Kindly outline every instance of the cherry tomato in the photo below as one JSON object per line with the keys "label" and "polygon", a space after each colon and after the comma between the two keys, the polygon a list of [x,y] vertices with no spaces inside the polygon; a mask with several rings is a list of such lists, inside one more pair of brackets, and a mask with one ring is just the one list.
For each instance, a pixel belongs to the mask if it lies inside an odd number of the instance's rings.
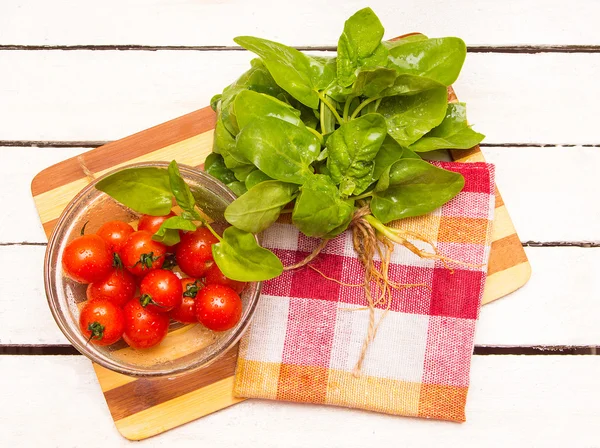
{"label": "cherry tomato", "polygon": [[172,271],[160,269],[152,271],[143,278],[140,284],[140,290],[142,305],[152,311],[165,313],[173,309],[181,303],[183,290],[180,278],[176,276]]}
{"label": "cherry tomato", "polygon": [[88,300],[101,299],[106,299],[121,307],[128,301],[132,299],[135,293],[137,286],[135,277],[124,269],[113,269],[113,271],[103,280],[89,284],[87,290],[87,296]]}
{"label": "cherry tomato", "polygon": [[171,217],[175,216],[177,215],[172,212],[167,215],[163,216],[142,215],[139,221],[138,226],[138,230],[143,230],[148,231],[153,234],[157,232],[164,221]]}
{"label": "cherry tomato", "polygon": [[212,253],[212,244],[218,243],[218,239],[205,227],[201,227],[193,232],[189,232],[184,234],[176,250],[176,261],[182,271],[190,277],[201,278],[212,263],[213,258]]}
{"label": "cherry tomato", "polygon": [[196,300],[196,316],[199,322],[211,330],[216,331],[225,331],[235,326],[241,318],[242,310],[242,303],[238,294],[228,286],[213,284],[204,287],[198,294]]}
{"label": "cherry tomato", "polygon": [[111,345],[121,339],[124,329],[124,316],[123,311],[119,307],[109,300],[105,299],[95,299],[87,302],[81,311],[79,322],[80,329],[85,336],[94,344],[102,346]]}
{"label": "cherry tomato", "polygon": [[201,281],[191,278],[181,279],[182,293],[181,303],[178,306],[171,310],[169,314],[171,318],[182,323],[194,323],[198,322],[196,316],[195,307],[196,297],[199,290],[204,286]]}
{"label": "cherry tomato", "polygon": [[167,250],[165,245],[156,241],[152,240],[152,234],[147,231],[138,231],[131,234],[119,253],[123,264],[132,274],[139,276],[144,275],[153,270],[158,269],[162,266],[165,256]]}
{"label": "cherry tomato", "polygon": [[104,223],[96,233],[99,236],[106,242],[107,246],[111,252],[119,252],[122,247],[125,243],[127,239],[134,231],[132,226],[122,221],[115,220]]}
{"label": "cherry tomato", "polygon": [[230,279],[224,275],[216,263],[213,263],[210,267],[206,272],[205,276],[206,284],[218,284],[228,286],[233,289],[236,293],[240,294],[246,285],[246,283]]}
{"label": "cherry tomato", "polygon": [[62,264],[65,275],[78,282],[83,283],[91,283],[102,280],[109,275],[112,269],[113,257],[102,238],[97,235],[83,235],[69,242],[65,248],[62,258]]}
{"label": "cherry tomato", "polygon": [[167,314],[161,313],[156,313],[143,307],[140,302],[140,298],[134,298],[125,304],[123,309],[125,326],[124,327],[123,338],[128,345],[137,349],[149,348],[158,344],[164,339],[168,332],[169,324],[169,318]]}

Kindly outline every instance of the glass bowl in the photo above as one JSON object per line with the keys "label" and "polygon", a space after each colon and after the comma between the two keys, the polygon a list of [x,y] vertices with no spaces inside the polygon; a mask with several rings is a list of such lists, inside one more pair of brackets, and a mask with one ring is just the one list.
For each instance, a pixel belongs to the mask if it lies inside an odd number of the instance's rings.
{"label": "glass bowl", "polygon": [[[117,372],[132,376],[150,377],[167,375],[172,376],[195,369],[205,367],[232,348],[245,331],[256,308],[262,283],[248,283],[240,296],[243,303],[242,317],[235,327],[225,332],[213,333],[200,324],[185,325],[174,322],[170,325],[169,334],[159,345],[149,349],[138,350],[128,347],[122,340],[106,348],[89,343],[78,327],[79,310],[86,299],[86,285],[76,283],[64,276],[61,261],[65,245],[79,235],[82,227],[87,221],[86,234],[95,233],[102,224],[110,220],[136,221],[140,216],[94,187],[97,182],[109,174],[95,180],[82,190],[67,206],[60,217],[49,240],[44,261],[44,277],[46,294],[51,312],[62,332],[78,351],[100,365]],[[180,173],[190,188],[201,210],[213,220],[212,226],[220,233],[228,226],[223,215],[225,208],[237,197],[224,184],[199,170],[185,165],[180,165]],[[138,167],[169,167],[167,162],[135,163],[119,169]]]}

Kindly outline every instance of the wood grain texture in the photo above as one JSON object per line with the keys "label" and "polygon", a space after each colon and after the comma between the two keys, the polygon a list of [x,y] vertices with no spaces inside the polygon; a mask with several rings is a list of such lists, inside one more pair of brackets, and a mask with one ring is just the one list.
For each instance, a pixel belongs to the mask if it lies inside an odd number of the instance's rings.
{"label": "wood grain texture", "polygon": [[[209,107],[200,110],[67,160],[44,170],[32,180],[31,191],[46,233],[50,234],[58,217],[71,198],[91,180],[89,176],[100,175],[117,167],[143,160],[170,160],[176,157],[179,163],[200,166],[212,147],[212,130],[215,120],[215,114]],[[107,403],[118,429],[125,437],[136,440],[148,437],[238,402],[223,385],[229,384],[235,369],[235,353],[229,353],[218,362],[201,371],[188,373],[173,380],[165,379],[122,381],[121,376],[101,369],[98,377]],[[489,290],[484,293],[486,301],[492,301],[522,286],[528,279],[528,261],[516,233],[496,240],[503,254],[494,258],[490,257],[489,269],[491,278],[518,264],[526,274],[504,279],[501,294]],[[453,156],[466,162],[484,158],[478,150],[470,150],[468,158],[459,152],[454,152]],[[502,221],[498,229],[514,229],[507,213],[498,215]],[[160,416],[163,424],[159,427],[150,423]],[[174,411],[175,407],[179,410],[182,406],[187,412]],[[202,405],[194,404],[201,399]],[[105,386],[104,382],[110,383],[111,387]]]}
{"label": "wood grain texture", "polygon": [[[471,371],[471,386],[466,407],[467,423],[459,424],[421,419],[401,418],[369,412],[314,405],[258,400],[249,400],[145,441],[139,445],[145,448],[158,447],[231,448],[235,447],[282,448],[328,447],[363,448],[372,446],[391,447],[400,445],[412,448],[451,447],[480,448],[531,447],[598,447],[597,423],[600,418],[600,394],[597,387],[600,365],[600,356],[473,356]],[[102,448],[109,447],[136,447],[122,438],[112,426],[111,416],[101,404],[102,394],[96,382],[91,364],[84,357],[48,356],[0,356],[0,371],[7,386],[2,393],[2,402],[5,410],[0,417],[2,447],[46,446]],[[163,422],[156,420],[151,424],[160,429]]]}
{"label": "wood grain texture", "polygon": [[[11,68],[0,72],[0,140],[111,141],[196,110],[248,68],[252,54],[245,51],[209,51],[205,52],[175,51],[140,52],[134,51],[0,51],[0,66]],[[600,78],[600,54],[513,54],[469,53],[455,88],[461,99],[467,103],[469,117],[477,130],[484,133],[488,144],[526,143],[575,144],[600,144],[596,126],[596,98],[600,97],[600,84],[594,81]]]}
{"label": "wood grain texture", "polygon": [[[233,37],[240,35],[254,35],[293,45],[305,46],[336,45],[346,19],[367,4],[377,13],[387,30],[394,32],[409,32],[418,30],[430,36],[460,35],[469,45],[600,44],[600,37],[597,31],[597,19],[600,14],[600,5],[595,0],[527,0],[482,1],[462,0],[443,2],[436,0],[409,0],[402,2],[383,0],[360,1],[354,0],[324,2],[320,0],[306,0],[295,3],[291,14],[289,3],[269,0],[230,0],[226,1],[190,0],[155,0],[150,3],[138,0],[106,0],[100,3],[65,0],[54,2],[43,0],[3,0],[0,18],[0,43],[28,45],[116,45],[152,45],[233,46]],[[105,25],[90,27],[90,18]],[[299,23],[303,31],[298,32]]]}

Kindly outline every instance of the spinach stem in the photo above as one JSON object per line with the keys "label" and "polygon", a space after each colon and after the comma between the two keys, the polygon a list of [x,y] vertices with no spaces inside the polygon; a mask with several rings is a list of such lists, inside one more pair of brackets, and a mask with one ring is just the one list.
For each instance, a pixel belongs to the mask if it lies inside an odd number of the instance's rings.
{"label": "spinach stem", "polygon": [[377,111],[380,104],[383,98],[378,98],[375,104],[375,112]]}
{"label": "spinach stem", "polygon": [[351,103],[354,99],[354,97],[353,96],[349,96],[344,106],[343,114],[343,118],[344,122],[347,122]]}
{"label": "spinach stem", "polygon": [[341,117],[337,111],[325,97],[322,92],[317,92],[319,97],[321,100],[331,111],[340,125],[343,123],[342,117]]}
{"label": "spinach stem", "polygon": [[372,102],[377,100],[381,98],[375,97],[373,98],[371,98],[361,103],[353,113],[351,117],[351,120],[356,118],[362,109]]}
{"label": "spinach stem", "polygon": [[369,197],[370,197],[373,195],[373,191],[369,191],[371,192],[362,193],[364,194],[356,196],[351,196],[350,199],[359,200]]}
{"label": "spinach stem", "polygon": [[386,226],[382,223],[376,218],[372,215],[368,214],[370,215],[363,216],[375,229],[385,236],[391,240],[395,242],[401,243],[397,236],[393,231],[393,230]]}
{"label": "spinach stem", "polygon": [[323,143],[323,135],[314,129],[308,126],[306,126],[306,129],[312,133],[316,136],[317,136],[321,144]]}
{"label": "spinach stem", "polygon": [[320,118],[321,133],[324,134],[326,133],[325,127],[324,116],[325,106],[323,102],[321,102],[319,107],[320,115],[319,120]]}

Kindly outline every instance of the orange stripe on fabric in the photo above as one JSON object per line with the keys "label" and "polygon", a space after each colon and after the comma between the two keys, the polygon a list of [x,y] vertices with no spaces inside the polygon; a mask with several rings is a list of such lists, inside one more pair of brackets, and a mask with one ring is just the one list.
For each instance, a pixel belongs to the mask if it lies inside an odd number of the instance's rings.
{"label": "orange stripe on fabric", "polygon": [[299,402],[318,403],[326,403],[326,398],[328,378],[328,369],[324,367],[308,366],[302,366],[286,364],[282,364],[280,371],[277,395],[278,400]]}
{"label": "orange stripe on fabric", "polygon": [[487,229],[491,224],[489,220],[484,218],[450,217],[446,217],[442,216],[440,222],[439,231],[437,241],[442,242],[485,245],[486,241]]}
{"label": "orange stripe on fabric", "polygon": [[464,410],[465,409],[468,387],[447,386],[427,384],[423,384],[421,390],[418,416],[423,417],[460,422],[464,422],[466,418]]}

